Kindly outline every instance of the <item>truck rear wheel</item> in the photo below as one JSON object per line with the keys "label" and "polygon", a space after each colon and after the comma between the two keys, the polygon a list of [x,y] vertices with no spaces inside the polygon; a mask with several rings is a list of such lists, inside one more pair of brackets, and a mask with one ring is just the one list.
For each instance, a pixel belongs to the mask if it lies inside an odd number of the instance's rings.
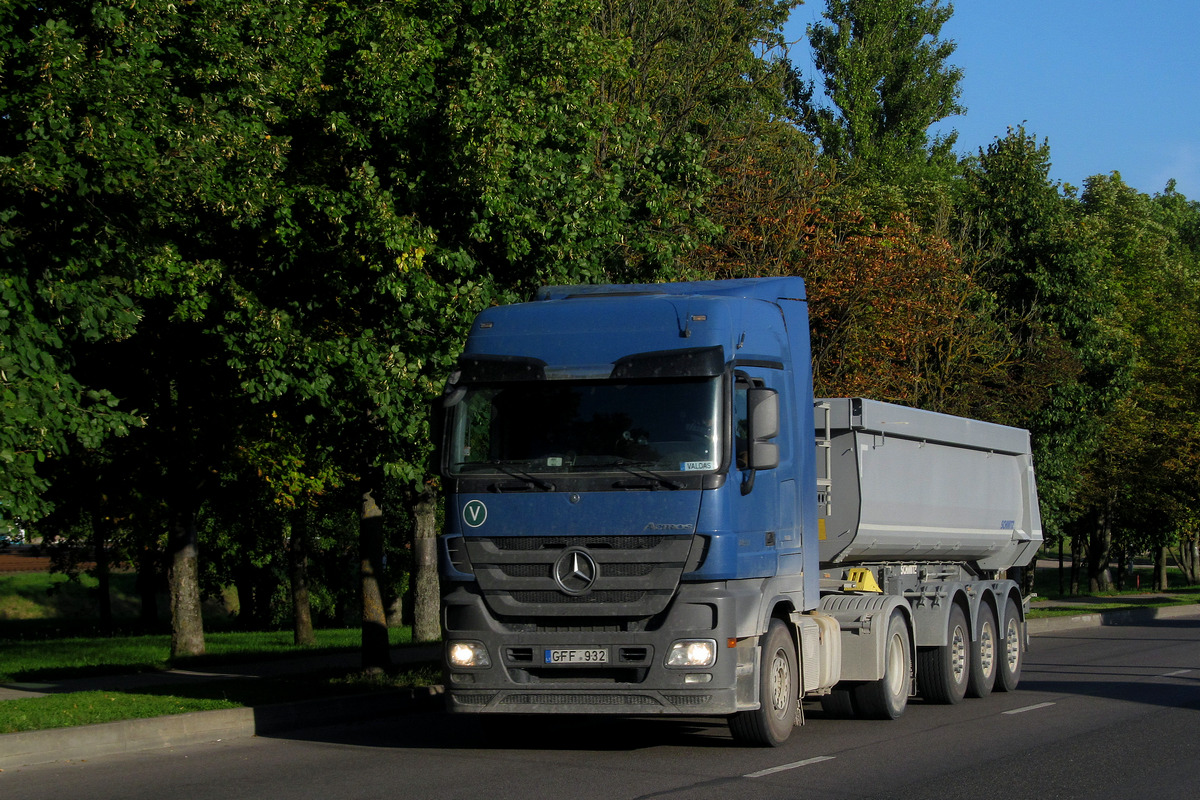
{"label": "truck rear wheel", "polygon": [[820,703],[823,711],[832,717],[849,718],[856,716],[856,711],[853,704],[852,690],[835,688],[827,695],[820,697]]}
{"label": "truck rear wheel", "polygon": [[1020,611],[1015,600],[1011,597],[1007,600],[1004,618],[1003,640],[1000,642],[1001,656],[999,660],[995,687],[997,691],[1014,692],[1019,684],[1023,662],[1025,637],[1024,624],[1020,617]]}
{"label": "truck rear wheel", "polygon": [[971,652],[970,676],[967,689],[967,696],[981,698],[991,693],[996,680],[997,664],[1000,651],[995,613],[987,603],[981,603],[978,612],[978,623],[975,636],[972,641]]}
{"label": "truck rear wheel", "polygon": [[875,719],[895,719],[902,715],[906,707],[910,688],[911,665],[909,628],[904,614],[895,610],[889,620],[884,653],[884,675],[880,679],[859,684],[854,687],[854,706],[862,717]]}
{"label": "truck rear wheel", "polygon": [[954,605],[950,611],[946,645],[923,648],[918,651],[918,686],[921,694],[928,702],[940,704],[956,704],[962,701],[966,694],[970,668],[970,636],[965,614],[960,606]]}
{"label": "truck rear wheel", "polygon": [[772,619],[761,645],[759,685],[759,709],[734,713],[728,721],[734,739],[744,743],[767,746],[779,746],[789,737],[797,717],[798,685],[797,660],[794,642],[785,624],[777,619]]}

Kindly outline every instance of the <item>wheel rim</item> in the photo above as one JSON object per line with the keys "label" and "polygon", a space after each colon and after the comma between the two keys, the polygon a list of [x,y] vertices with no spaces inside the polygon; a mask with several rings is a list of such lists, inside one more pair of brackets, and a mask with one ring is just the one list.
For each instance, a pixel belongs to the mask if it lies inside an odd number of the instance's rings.
{"label": "wheel rim", "polygon": [[904,640],[901,634],[897,633],[892,636],[888,646],[886,671],[887,689],[892,696],[899,696],[902,692],[906,692],[906,684],[908,669]]}
{"label": "wheel rim", "polygon": [[776,651],[773,657],[771,668],[772,681],[771,692],[772,707],[776,716],[782,717],[790,706],[789,690],[790,684],[790,666],[785,653],[781,649]]}
{"label": "wheel rim", "polygon": [[1008,619],[1006,626],[1005,656],[1007,668],[1010,674],[1015,673],[1020,664],[1020,633],[1018,623],[1013,619]]}
{"label": "wheel rim", "polygon": [[994,669],[995,663],[995,653],[996,643],[993,628],[989,619],[983,626],[980,633],[979,647],[980,665],[984,675],[991,675]]}
{"label": "wheel rim", "polygon": [[953,631],[950,648],[952,673],[956,682],[964,679],[967,660],[967,639],[965,632],[961,626],[956,626]]}

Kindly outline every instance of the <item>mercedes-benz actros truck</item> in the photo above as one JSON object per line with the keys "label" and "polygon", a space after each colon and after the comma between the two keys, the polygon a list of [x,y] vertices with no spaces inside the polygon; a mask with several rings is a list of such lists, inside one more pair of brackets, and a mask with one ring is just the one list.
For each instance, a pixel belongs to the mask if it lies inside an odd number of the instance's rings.
{"label": "mercedes-benz actros truck", "polygon": [[493,307],[478,315],[436,411],[447,520],[439,541],[447,703],[451,712],[722,716],[740,741],[778,746],[802,720],[806,698],[835,714],[895,719],[915,693],[937,704],[1017,687],[1026,643],[1026,602],[1015,573],[1033,560],[1042,538],[1029,436],[1024,430],[859,398],[814,398],[805,286],[799,277],[666,284],[545,287],[532,302]]}

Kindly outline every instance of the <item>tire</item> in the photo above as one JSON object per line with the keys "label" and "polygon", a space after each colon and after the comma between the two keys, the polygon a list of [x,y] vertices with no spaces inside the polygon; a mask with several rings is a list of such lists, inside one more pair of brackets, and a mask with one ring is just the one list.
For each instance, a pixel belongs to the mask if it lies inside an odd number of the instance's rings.
{"label": "tire", "polygon": [[996,680],[997,668],[1002,648],[999,639],[995,613],[989,605],[981,603],[979,608],[976,634],[971,643],[971,660],[967,690],[967,696],[977,698],[987,697],[992,691]]}
{"label": "tire", "polygon": [[856,714],[853,702],[851,689],[839,689],[835,688],[827,695],[820,697],[821,709],[829,716],[839,718],[853,718]]}
{"label": "tire", "polygon": [[894,611],[889,619],[884,654],[884,675],[880,679],[856,685],[853,690],[854,706],[862,717],[873,719],[895,719],[902,715],[906,707],[911,685],[911,648],[908,622],[902,612]]}
{"label": "tire", "polygon": [[1015,600],[1011,597],[1007,600],[1004,618],[1004,626],[1000,643],[1000,657],[998,661],[995,687],[997,691],[1010,692],[1016,690],[1019,684],[1024,657],[1025,635],[1024,623],[1020,616],[1020,610]]}
{"label": "tire", "polygon": [[956,704],[962,701],[966,694],[970,668],[970,636],[965,614],[960,606],[954,605],[950,611],[947,632],[947,645],[923,648],[918,651],[918,683],[919,691],[926,701],[937,704]]}
{"label": "tire", "polygon": [[798,698],[798,675],[795,645],[785,623],[773,618],[761,645],[759,685],[759,708],[751,711],[737,712],[729,718],[729,726],[734,738],[740,742],[762,746],[778,746],[787,740],[796,722]]}

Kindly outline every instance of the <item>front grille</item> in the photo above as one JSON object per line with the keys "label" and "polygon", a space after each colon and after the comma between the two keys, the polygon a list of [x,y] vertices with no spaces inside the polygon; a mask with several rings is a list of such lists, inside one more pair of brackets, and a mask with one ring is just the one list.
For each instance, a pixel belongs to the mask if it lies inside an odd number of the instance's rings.
{"label": "front grille", "polygon": [[[604,570],[604,574],[611,577],[643,577],[648,575],[654,570],[654,565],[648,564],[636,563],[632,564],[607,564]],[[499,567],[506,576],[514,578],[542,577],[548,568],[552,569],[552,565],[539,564],[504,564]]]}
{"label": "front grille", "polygon": [[[630,618],[647,618],[662,611],[675,591],[694,541],[691,534],[680,535],[464,537],[464,548],[486,602],[498,616],[512,616],[545,618],[595,616],[599,606],[604,606],[603,615]],[[585,552],[595,566],[594,583],[581,593],[568,593],[554,580],[555,563],[566,553],[573,550]]]}
{"label": "front grille", "polygon": [[651,536],[573,536],[569,537],[553,536],[513,536],[511,537],[496,537],[489,540],[497,549],[507,551],[552,550],[560,550],[570,546],[582,546],[591,549],[611,548],[624,550],[643,549],[652,549],[659,546],[664,539],[677,537]]}
{"label": "front grille", "polygon": [[647,593],[635,591],[593,591],[585,595],[577,596],[566,595],[558,591],[514,591],[509,594],[516,602],[530,604],[562,603],[567,604],[596,604],[617,603],[628,604],[637,603],[643,600]]}
{"label": "front grille", "polygon": [[636,706],[641,707],[662,705],[657,700],[650,696],[612,693],[596,694],[511,694],[501,700],[501,705],[530,705],[611,706]]}

